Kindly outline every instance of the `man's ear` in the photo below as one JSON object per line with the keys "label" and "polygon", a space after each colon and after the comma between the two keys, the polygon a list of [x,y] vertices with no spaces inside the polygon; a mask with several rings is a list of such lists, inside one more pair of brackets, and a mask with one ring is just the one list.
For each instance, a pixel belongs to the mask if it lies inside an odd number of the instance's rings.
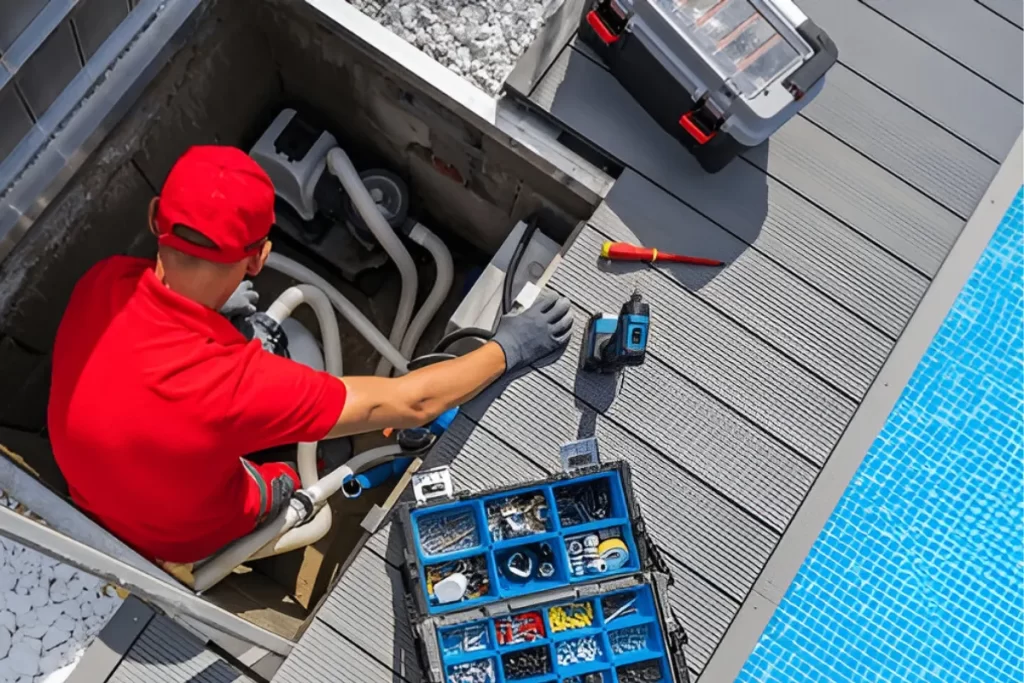
{"label": "man's ear", "polygon": [[261,272],[272,249],[272,243],[268,238],[264,243],[259,253],[250,257],[246,271],[249,276],[256,276]]}
{"label": "man's ear", "polygon": [[156,225],[155,220],[159,197],[153,197],[149,203],[148,212],[148,228],[153,235],[158,236],[158,231]]}

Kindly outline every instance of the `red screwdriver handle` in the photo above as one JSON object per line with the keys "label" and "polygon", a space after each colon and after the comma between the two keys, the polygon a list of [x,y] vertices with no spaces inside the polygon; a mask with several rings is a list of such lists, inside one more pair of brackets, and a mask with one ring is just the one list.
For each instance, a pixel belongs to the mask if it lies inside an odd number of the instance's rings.
{"label": "red screwdriver handle", "polygon": [[656,249],[643,247],[623,242],[608,242],[603,243],[602,250],[602,256],[610,260],[655,262],[659,260],[696,265],[720,266],[724,263],[717,260],[660,252]]}

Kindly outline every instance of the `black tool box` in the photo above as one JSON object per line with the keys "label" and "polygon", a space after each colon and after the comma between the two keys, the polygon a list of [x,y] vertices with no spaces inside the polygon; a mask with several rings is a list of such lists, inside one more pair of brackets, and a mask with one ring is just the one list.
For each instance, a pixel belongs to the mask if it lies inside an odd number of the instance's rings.
{"label": "black tool box", "polygon": [[[619,462],[605,465],[591,464],[548,479],[479,492],[453,495],[445,468],[421,473],[414,482],[418,502],[405,504],[398,509],[398,526],[403,537],[407,599],[427,681],[435,683],[648,683],[689,681],[683,649],[687,637],[666,605],[671,576],[646,530],[632,491],[628,464]],[[422,492],[432,488],[441,493],[433,497]]]}
{"label": "black tool box", "polygon": [[717,173],[742,151],[759,145],[812,100],[823,87],[825,74],[837,62],[838,50],[827,34],[797,8],[791,0],[586,0],[580,20],[578,37],[600,56],[611,72],[640,105],[666,130],[692,152],[705,170]]}

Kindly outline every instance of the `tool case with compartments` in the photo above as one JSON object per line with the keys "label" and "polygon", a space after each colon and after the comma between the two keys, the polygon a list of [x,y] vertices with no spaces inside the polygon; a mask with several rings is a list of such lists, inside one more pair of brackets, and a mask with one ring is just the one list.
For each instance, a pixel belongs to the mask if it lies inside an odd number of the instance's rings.
{"label": "tool case with compartments", "polygon": [[586,465],[546,479],[475,493],[453,493],[445,467],[420,473],[412,482],[417,501],[400,506],[397,517],[404,543],[406,595],[426,680],[436,683],[648,683],[689,681],[683,648],[687,638],[666,600],[672,577],[646,530],[632,491],[628,463],[596,464],[596,441],[588,440],[563,446],[563,462],[573,461],[572,449],[590,450]]}
{"label": "tool case with compartments", "polygon": [[825,74],[836,63],[839,53],[833,41],[790,0],[586,0],[580,19],[579,38],[595,51],[619,82],[658,123],[691,150],[704,169],[713,173],[725,167],[738,154],[761,143],[814,98],[823,86]]}

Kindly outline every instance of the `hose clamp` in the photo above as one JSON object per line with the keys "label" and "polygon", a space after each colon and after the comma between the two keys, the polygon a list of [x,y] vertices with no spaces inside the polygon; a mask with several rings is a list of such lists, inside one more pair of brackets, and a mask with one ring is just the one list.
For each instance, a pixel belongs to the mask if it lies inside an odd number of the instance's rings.
{"label": "hose clamp", "polygon": [[315,513],[315,502],[311,496],[303,489],[294,492],[291,499],[292,506],[301,514],[299,524],[303,524],[311,520]]}

